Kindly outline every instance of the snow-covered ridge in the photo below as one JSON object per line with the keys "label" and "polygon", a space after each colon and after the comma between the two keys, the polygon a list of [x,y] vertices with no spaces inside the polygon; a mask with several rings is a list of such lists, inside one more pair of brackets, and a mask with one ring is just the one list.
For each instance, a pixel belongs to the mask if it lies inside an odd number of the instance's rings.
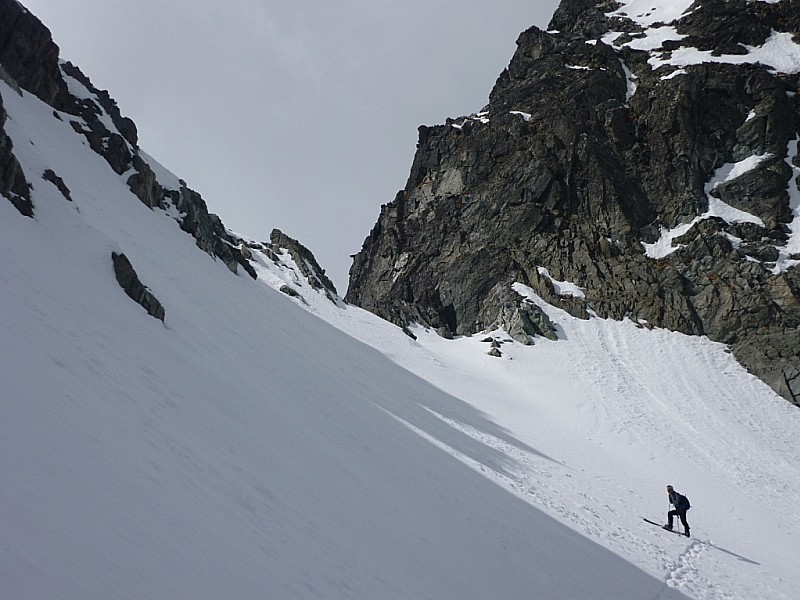
{"label": "snow-covered ridge", "polygon": [[665,52],[661,49],[666,41],[680,42],[686,37],[678,33],[674,23],[690,13],[691,0],[656,0],[652,2],[645,0],[622,0],[621,5],[617,10],[607,13],[609,17],[624,18],[632,21],[642,28],[642,33],[634,35],[633,39],[624,43],[617,41],[624,35],[622,31],[610,31],[601,38],[604,43],[649,52],[650,56],[648,61],[652,69],[657,69],[663,66],[671,66],[681,68],[704,63],[753,64],[759,63],[765,65],[775,72],[794,74],[800,72],[800,45],[793,40],[794,32],[779,32],[774,30],[761,46],[743,46],[748,52],[742,55],[714,55],[710,52],[687,46]]}
{"label": "snow-covered ridge", "polygon": [[119,134],[119,132],[111,117],[103,107],[97,96],[93,93],[82,83],[68,73],[62,67],[61,75],[67,86],[69,93],[77,99],[86,100],[97,109],[96,114],[103,125],[111,132]]}

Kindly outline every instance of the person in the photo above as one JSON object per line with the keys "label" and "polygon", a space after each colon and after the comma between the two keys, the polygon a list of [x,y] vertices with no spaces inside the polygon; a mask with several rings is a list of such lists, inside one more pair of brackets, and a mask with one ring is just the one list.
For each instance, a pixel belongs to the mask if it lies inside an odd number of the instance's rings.
{"label": "person", "polygon": [[686,513],[690,506],[689,500],[683,495],[675,491],[672,485],[667,485],[667,491],[670,504],[674,506],[674,509],[668,512],[668,523],[663,526],[663,528],[672,531],[673,529],[673,520],[675,516],[679,517],[680,521],[684,528],[684,535],[690,538],[690,528],[686,518]]}

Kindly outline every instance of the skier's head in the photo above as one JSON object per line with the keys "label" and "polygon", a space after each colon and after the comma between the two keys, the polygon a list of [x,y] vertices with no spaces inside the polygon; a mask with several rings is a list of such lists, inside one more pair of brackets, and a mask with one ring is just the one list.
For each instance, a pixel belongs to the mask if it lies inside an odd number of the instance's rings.
{"label": "skier's head", "polygon": [[673,492],[673,486],[671,485],[667,485],[666,488],[669,493]]}

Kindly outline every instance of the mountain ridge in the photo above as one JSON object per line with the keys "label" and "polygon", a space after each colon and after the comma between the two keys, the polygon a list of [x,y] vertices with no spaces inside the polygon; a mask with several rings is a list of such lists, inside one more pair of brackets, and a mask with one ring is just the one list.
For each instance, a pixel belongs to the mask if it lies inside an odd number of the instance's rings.
{"label": "mountain ridge", "polygon": [[[200,195],[171,174],[159,180],[148,162],[148,157],[139,150],[136,126],[132,120],[122,115],[116,103],[106,91],[96,88],[77,66],[59,59],[59,48],[53,41],[49,31],[36,16],[15,0],[0,2],[0,58],[7,80],[35,95],[54,109],[53,118],[67,121],[76,132],[84,136],[91,148],[106,160],[115,173],[126,178],[126,183],[139,200],[148,207],[171,211],[182,229],[194,237],[199,248],[221,260],[235,273],[239,267],[254,276],[252,268],[241,252],[242,241],[227,231],[218,216],[210,213]],[[11,192],[15,206],[27,217],[35,215],[35,207],[29,198],[29,191],[36,183],[24,180],[17,166],[12,147],[0,139],[0,177],[7,192]],[[0,111],[0,120],[5,120],[5,111]],[[52,173],[49,178],[58,177],[58,173]]]}
{"label": "mountain ridge", "polygon": [[[800,111],[796,95],[800,68],[800,5],[797,1],[676,3],[600,2],[563,0],[546,32],[534,27],[520,34],[514,57],[498,79],[482,112],[433,127],[422,127],[407,186],[386,206],[353,263],[346,299],[402,326],[418,321],[448,336],[470,334],[519,321],[524,327],[515,339],[528,344],[544,331],[529,316],[537,311],[509,288],[516,281],[529,285],[550,302],[583,317],[595,314],[707,337],[728,344],[739,361],[786,398],[797,402],[797,390],[789,384],[800,371],[800,231],[797,147]],[[557,292],[553,281],[571,282],[583,290],[583,298]]]}

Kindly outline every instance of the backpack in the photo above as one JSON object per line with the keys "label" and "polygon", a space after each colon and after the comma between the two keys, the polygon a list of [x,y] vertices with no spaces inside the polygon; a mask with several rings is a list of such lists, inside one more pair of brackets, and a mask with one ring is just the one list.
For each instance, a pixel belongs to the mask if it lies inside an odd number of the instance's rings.
{"label": "backpack", "polygon": [[679,503],[684,510],[687,510],[691,508],[691,505],[689,499],[684,495],[679,495]]}

